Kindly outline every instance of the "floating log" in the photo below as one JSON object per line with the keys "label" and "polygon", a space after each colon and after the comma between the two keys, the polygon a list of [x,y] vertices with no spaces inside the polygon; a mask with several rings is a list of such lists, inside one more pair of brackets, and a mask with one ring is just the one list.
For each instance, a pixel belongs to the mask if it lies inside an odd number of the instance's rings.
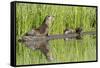
{"label": "floating log", "polygon": [[56,39],[70,38],[75,38],[80,35],[82,36],[85,35],[95,35],[96,33],[96,31],[90,31],[88,32],[83,32],[80,34],[74,33],[65,35],[65,34],[52,35],[44,36],[24,36],[20,39],[19,40],[23,42],[28,41],[26,42],[30,41],[35,42],[41,41],[44,41]]}

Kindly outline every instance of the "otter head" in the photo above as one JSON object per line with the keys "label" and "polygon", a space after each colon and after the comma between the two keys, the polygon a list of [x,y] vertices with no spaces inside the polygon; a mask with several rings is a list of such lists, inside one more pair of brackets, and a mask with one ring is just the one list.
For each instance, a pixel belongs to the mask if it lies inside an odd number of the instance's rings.
{"label": "otter head", "polygon": [[76,29],[76,33],[81,34],[82,33],[82,29],[83,28],[79,27],[77,28]]}
{"label": "otter head", "polygon": [[47,16],[46,16],[45,20],[45,24],[47,24],[48,25],[52,23],[54,16],[49,15]]}

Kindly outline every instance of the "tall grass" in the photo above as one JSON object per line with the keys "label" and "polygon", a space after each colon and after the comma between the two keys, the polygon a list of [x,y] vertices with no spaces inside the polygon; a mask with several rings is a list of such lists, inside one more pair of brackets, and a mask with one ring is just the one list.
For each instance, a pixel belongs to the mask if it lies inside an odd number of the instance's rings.
{"label": "tall grass", "polygon": [[48,62],[43,54],[41,54],[41,52],[37,50],[34,50],[34,51],[26,47],[25,46],[23,43],[19,43],[18,40],[19,37],[21,37],[27,32],[33,28],[38,28],[42,23],[42,22],[47,15],[51,15],[55,16],[54,20],[52,25],[49,26],[49,34],[63,34],[63,30],[68,27],[74,29],[78,27],[82,27],[83,29],[83,31],[89,31],[96,30],[96,8],[92,7],[87,7],[71,6],[67,6],[51,5],[33,4],[17,3],[16,6],[16,38],[17,36],[16,41],[16,64],[18,65],[35,64],[51,63],[68,62],[72,62],[87,61],[91,61],[96,60],[96,38],[93,38],[88,35],[83,37],[83,39],[81,40],[69,40],[65,42],[63,39],[59,39],[51,40],[49,41],[50,47],[50,52],[52,53],[54,60],[52,62]]}

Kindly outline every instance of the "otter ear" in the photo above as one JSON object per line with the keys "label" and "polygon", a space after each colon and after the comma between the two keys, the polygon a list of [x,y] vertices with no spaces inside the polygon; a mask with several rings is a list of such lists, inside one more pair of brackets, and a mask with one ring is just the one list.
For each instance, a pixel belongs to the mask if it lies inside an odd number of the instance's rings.
{"label": "otter ear", "polygon": [[52,15],[51,15],[47,15],[47,17],[56,17]]}

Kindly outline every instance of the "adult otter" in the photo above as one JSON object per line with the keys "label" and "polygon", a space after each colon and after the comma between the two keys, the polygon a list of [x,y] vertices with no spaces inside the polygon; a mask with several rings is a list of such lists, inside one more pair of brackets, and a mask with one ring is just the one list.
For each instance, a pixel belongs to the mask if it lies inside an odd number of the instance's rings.
{"label": "adult otter", "polygon": [[[67,27],[64,31],[64,34],[67,34],[65,35],[70,34],[77,33],[79,35],[75,37],[77,38],[75,39],[81,39],[82,28],[80,27],[76,28],[75,30],[68,28]],[[67,40],[72,38],[66,38],[63,40]]]}
{"label": "adult otter", "polygon": [[43,22],[40,26],[40,27],[36,29],[34,28],[30,31],[27,33],[26,32],[26,36],[30,36],[43,35],[48,35],[48,28],[49,24],[51,24],[54,16],[48,16],[50,15],[46,16]]}
{"label": "adult otter", "polygon": [[22,38],[17,41],[25,43],[27,47],[31,48],[33,50],[38,49],[45,55],[47,60],[50,61],[52,60],[52,57],[49,51],[50,48],[49,47],[48,40],[42,40],[34,42],[32,41],[32,37],[41,36],[42,37],[46,37],[48,34],[49,23],[50,25],[54,16],[46,16],[42,24],[41,26],[40,24],[40,27],[36,29],[34,28],[23,36]]}

